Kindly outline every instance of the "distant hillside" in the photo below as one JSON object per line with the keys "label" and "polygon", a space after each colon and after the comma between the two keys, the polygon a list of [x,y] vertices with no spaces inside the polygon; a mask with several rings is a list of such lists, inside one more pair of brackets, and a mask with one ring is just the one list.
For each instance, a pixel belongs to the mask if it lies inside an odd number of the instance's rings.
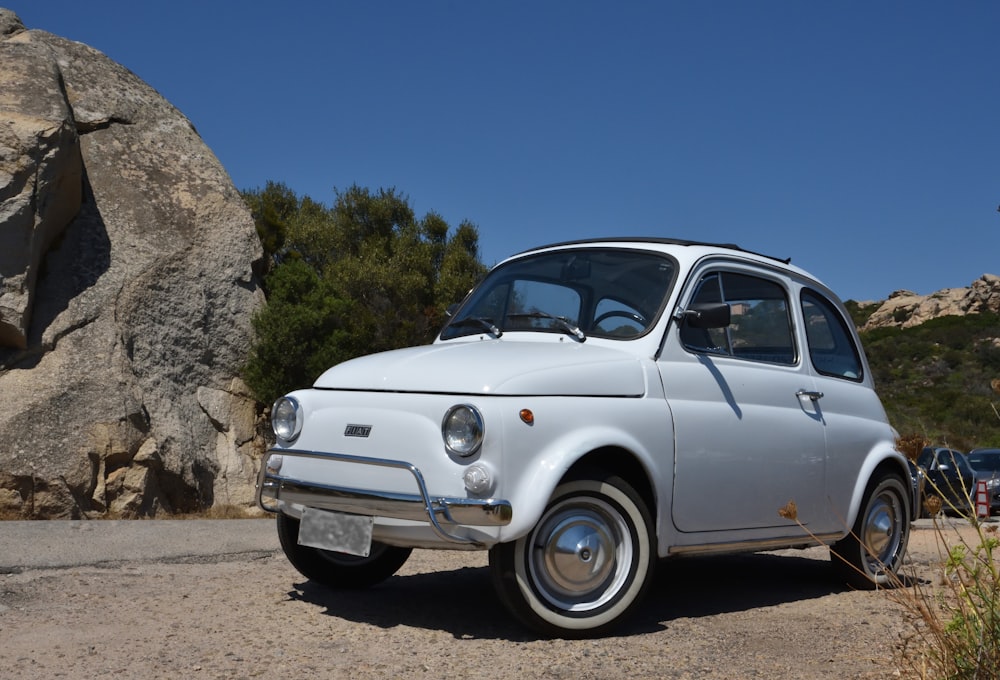
{"label": "distant hillside", "polygon": [[919,325],[931,319],[954,315],[964,315],[988,312],[1000,313],[1000,276],[985,274],[968,287],[944,289],[925,296],[918,295],[910,291],[900,290],[891,294],[887,300],[862,308],[871,311],[860,325],[865,331],[883,327],[899,327],[906,328]]}
{"label": "distant hillside", "polygon": [[965,451],[977,447],[1000,447],[1000,286],[1000,277],[986,274],[966,289],[948,289],[923,297],[904,291],[894,293],[887,301],[864,305],[849,300],[847,305],[860,331],[878,390],[893,426],[903,435],[921,435],[934,444],[952,446]]}

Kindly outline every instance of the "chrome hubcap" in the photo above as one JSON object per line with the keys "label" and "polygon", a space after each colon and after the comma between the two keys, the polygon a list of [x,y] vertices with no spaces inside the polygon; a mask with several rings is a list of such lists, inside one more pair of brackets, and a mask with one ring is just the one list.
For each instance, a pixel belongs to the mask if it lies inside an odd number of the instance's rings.
{"label": "chrome hubcap", "polygon": [[861,539],[868,553],[868,560],[874,567],[879,568],[890,563],[898,550],[901,540],[901,510],[894,494],[884,493],[874,499],[868,512]]}
{"label": "chrome hubcap", "polygon": [[633,548],[630,534],[619,513],[609,505],[598,499],[589,499],[584,503],[577,499],[558,504],[549,510],[536,529],[528,562],[540,595],[550,603],[567,610],[585,610],[597,607],[614,598],[626,578],[632,559]]}
{"label": "chrome hubcap", "polygon": [[553,528],[545,543],[540,546],[545,571],[554,586],[568,596],[589,591],[604,581],[614,565],[614,540],[607,528],[597,517],[582,515],[564,519]]}

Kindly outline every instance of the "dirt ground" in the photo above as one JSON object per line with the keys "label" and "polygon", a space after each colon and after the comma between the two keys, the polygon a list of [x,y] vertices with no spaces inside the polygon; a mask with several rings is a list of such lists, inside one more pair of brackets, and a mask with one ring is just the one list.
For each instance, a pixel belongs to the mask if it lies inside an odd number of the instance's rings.
{"label": "dirt ground", "polygon": [[[809,550],[673,561],[661,564],[651,594],[638,617],[618,635],[593,641],[540,640],[512,622],[492,592],[485,553],[416,551],[398,575],[366,592],[332,592],[305,581],[278,552],[171,563],[136,560],[120,566],[30,570],[0,576],[0,678],[352,678],[455,678],[493,680],[505,678],[590,679],[623,678],[819,678],[823,679],[907,677],[898,671],[898,653],[912,626],[891,593],[851,591],[831,578],[827,549],[818,547]],[[906,573],[932,583],[939,578],[939,545],[933,530],[913,530]]]}

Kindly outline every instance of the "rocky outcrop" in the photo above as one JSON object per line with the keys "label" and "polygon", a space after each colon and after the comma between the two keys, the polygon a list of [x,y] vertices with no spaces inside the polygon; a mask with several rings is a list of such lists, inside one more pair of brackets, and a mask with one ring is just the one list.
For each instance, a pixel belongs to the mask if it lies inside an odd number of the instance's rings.
{"label": "rocky outcrop", "polygon": [[0,217],[4,248],[0,252],[0,346],[25,348],[37,276],[44,255],[75,214],[81,203],[82,166],[77,135],[58,69],[44,45],[19,39],[16,35],[23,27],[14,15],[7,13],[0,17],[0,34],[9,38],[0,41],[0,109],[5,115],[0,130]]}
{"label": "rocky outcrop", "polygon": [[880,304],[864,325],[863,330],[892,326],[906,328],[919,325],[931,319],[944,316],[974,314],[987,312],[1000,313],[1000,275],[985,274],[966,288],[945,289],[925,296],[902,290],[894,292],[889,298]]}
{"label": "rocky outcrop", "polygon": [[250,317],[264,302],[253,271],[262,254],[253,221],[225,170],[179,111],[132,73],[88,46],[24,27],[13,13],[0,9],[0,274],[0,514],[40,517],[76,517],[100,513],[133,516],[202,509],[218,503],[249,505],[263,442],[256,435],[256,404],[237,375],[251,339]]}

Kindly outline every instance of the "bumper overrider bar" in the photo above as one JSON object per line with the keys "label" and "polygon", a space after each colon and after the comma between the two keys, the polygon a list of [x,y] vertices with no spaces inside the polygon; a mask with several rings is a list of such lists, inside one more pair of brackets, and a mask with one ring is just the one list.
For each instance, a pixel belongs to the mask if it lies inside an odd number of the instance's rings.
{"label": "bumper overrider bar", "polygon": [[[512,516],[512,506],[507,500],[433,497],[429,494],[422,474],[418,468],[408,462],[342,454],[301,450],[269,450],[266,455],[258,477],[257,490],[257,504],[267,512],[279,512],[281,503],[287,503],[351,514],[428,522],[435,533],[446,541],[465,544],[477,544],[477,540],[448,532],[444,525],[504,526],[510,523]],[[406,494],[353,488],[296,479],[280,475],[280,463],[273,465],[273,459],[281,460],[286,457],[302,457],[405,470],[414,478],[418,493]]]}

